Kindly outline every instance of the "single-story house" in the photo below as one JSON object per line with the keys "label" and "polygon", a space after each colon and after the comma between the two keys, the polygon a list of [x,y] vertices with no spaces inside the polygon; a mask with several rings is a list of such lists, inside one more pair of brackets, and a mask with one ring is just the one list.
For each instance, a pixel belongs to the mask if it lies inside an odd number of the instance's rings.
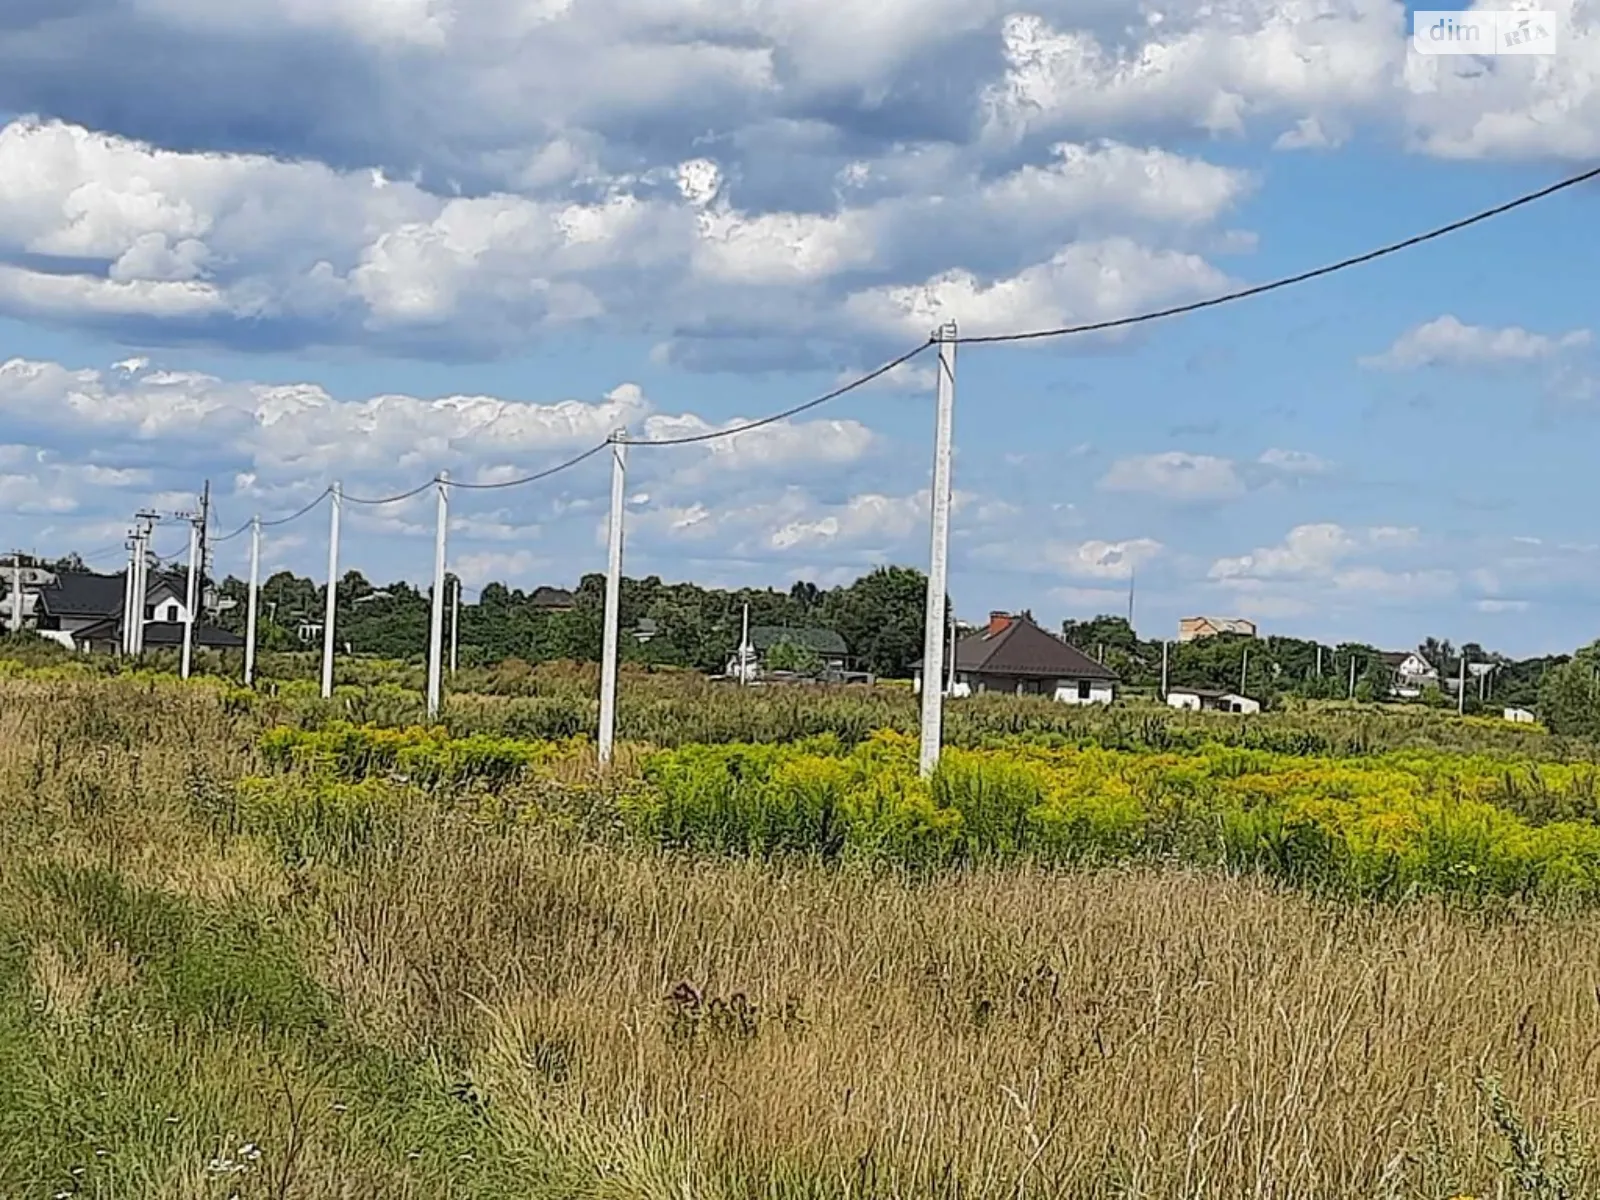
{"label": "single-story house", "polygon": [[[986,627],[961,639],[956,643],[954,696],[990,693],[1047,696],[1068,704],[1110,704],[1114,698],[1117,674],[1026,617],[995,611]],[[922,662],[913,664],[915,690],[922,688]]]}
{"label": "single-story house", "polygon": [[[73,634],[74,644],[81,650],[99,653],[117,653],[121,652],[122,624],[119,616]],[[184,622],[146,622],[143,635],[145,650],[181,649],[184,639]],[[194,645],[198,648],[225,650],[244,648],[244,639],[236,634],[213,626],[197,623],[194,628]]]}
{"label": "single-story house", "polygon": [[1166,702],[1170,707],[1191,711],[1213,711],[1243,714],[1255,714],[1261,712],[1261,705],[1259,701],[1237,693],[1190,688],[1173,688],[1168,691]]}
{"label": "single-story house", "polygon": [[1420,654],[1414,651],[1404,652],[1386,652],[1381,655],[1381,660],[1394,676],[1390,692],[1397,697],[1411,699],[1420,696],[1425,689],[1440,687],[1439,671]]}
{"label": "single-story house", "polygon": [[1508,707],[1503,710],[1504,720],[1515,723],[1535,723],[1536,717],[1532,711],[1518,707]]}
{"label": "single-story house", "polygon": [[[748,676],[754,680],[772,669],[769,664],[775,647],[787,644],[813,656],[821,672],[832,675],[844,672],[849,664],[850,653],[848,645],[838,632],[824,628],[795,628],[776,626],[754,626],[749,629],[749,645]],[[729,660],[725,673],[736,676],[740,674],[739,652],[737,648]]]}

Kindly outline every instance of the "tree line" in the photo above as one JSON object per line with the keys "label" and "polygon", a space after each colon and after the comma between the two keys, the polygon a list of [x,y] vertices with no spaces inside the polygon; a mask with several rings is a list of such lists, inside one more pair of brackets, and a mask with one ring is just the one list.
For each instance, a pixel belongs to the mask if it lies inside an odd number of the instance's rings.
{"label": "tree line", "polygon": [[[624,576],[620,597],[621,654],[625,661],[717,672],[737,651],[745,605],[753,626],[832,629],[844,638],[858,667],[885,678],[906,678],[922,652],[926,575],[912,567],[884,566],[838,588],[800,581],[785,591],[771,588],[724,589]],[[1225,634],[1167,646],[1169,685],[1245,693],[1270,705],[1284,698],[1377,700],[1387,697],[1394,678],[1379,647],[1361,643],[1326,644],[1290,637],[1251,638]],[[535,602],[535,593],[490,582],[461,612],[459,651],[463,664],[480,665],[509,659],[597,661],[602,653],[605,576],[591,572],[578,581],[570,608],[552,609]],[[1462,660],[1490,667],[1487,679],[1468,678],[1468,709],[1542,706],[1541,691],[1548,683],[1566,713],[1589,686],[1596,691],[1596,728],[1600,731],[1600,655],[1580,651],[1590,676],[1551,675],[1573,656],[1515,660],[1471,642],[1457,648],[1449,640],[1429,637],[1416,648],[1448,680],[1456,679]],[[358,571],[348,571],[338,587],[337,641],[354,653],[420,661],[428,643],[430,592],[403,582],[375,586]],[[1123,616],[1063,621],[1062,638],[1115,671],[1125,690],[1155,695],[1161,685],[1162,641],[1142,638]],[[258,633],[263,649],[291,649],[300,644],[299,626],[322,621],[326,590],[312,579],[280,571],[262,583]],[[246,583],[231,576],[219,586],[222,625],[243,632]],[[805,670],[810,657],[798,648],[768,664]],[[1424,695],[1421,702],[1454,706],[1454,696],[1441,689]]]}
{"label": "tree line", "polygon": [[[1186,642],[1166,643],[1169,686],[1244,693],[1269,705],[1287,696],[1314,699],[1380,700],[1388,697],[1395,678],[1379,647],[1362,643],[1321,644],[1313,640],[1284,637],[1253,638],[1234,634],[1222,634]],[[1537,706],[1548,673],[1568,661],[1570,655],[1516,660],[1471,642],[1456,648],[1450,640],[1428,637],[1415,648],[1451,687],[1458,680],[1463,660],[1468,664],[1467,711]],[[1124,617],[1102,615],[1091,620],[1063,622],[1063,636],[1071,644],[1116,671],[1124,687],[1154,693],[1160,688],[1163,644],[1160,640],[1142,640]],[[1418,702],[1455,707],[1455,691],[1443,687],[1424,691]],[[1489,668],[1481,680],[1469,670],[1475,665]]]}
{"label": "tree line", "polygon": [[[620,655],[627,662],[721,671],[737,651],[746,603],[751,626],[832,629],[842,636],[859,668],[887,678],[905,678],[921,652],[927,576],[912,568],[885,565],[844,586],[828,588],[800,581],[787,590],[706,588],[692,583],[666,583],[657,576],[623,579],[620,594]],[[602,651],[605,576],[592,572],[578,582],[570,609],[551,609],[535,602],[535,593],[492,582],[483,588],[476,603],[462,605],[458,644],[464,665],[480,665],[509,659],[598,661]],[[376,586],[355,570],[342,576],[336,595],[336,642],[353,653],[419,661],[426,654],[432,593],[403,582]],[[269,651],[297,647],[301,624],[322,622],[327,590],[311,579],[280,571],[261,583],[257,643]],[[237,632],[244,631],[247,583],[231,576],[217,590],[224,604],[218,623]],[[449,577],[446,595],[452,595],[456,580]]]}

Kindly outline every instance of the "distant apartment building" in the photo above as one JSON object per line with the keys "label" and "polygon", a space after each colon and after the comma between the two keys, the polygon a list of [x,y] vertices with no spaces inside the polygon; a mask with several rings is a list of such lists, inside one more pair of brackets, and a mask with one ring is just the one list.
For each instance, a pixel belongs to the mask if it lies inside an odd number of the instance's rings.
{"label": "distant apartment building", "polygon": [[1180,644],[1223,634],[1232,634],[1255,638],[1257,634],[1257,625],[1250,620],[1239,618],[1189,617],[1180,619],[1178,639]]}

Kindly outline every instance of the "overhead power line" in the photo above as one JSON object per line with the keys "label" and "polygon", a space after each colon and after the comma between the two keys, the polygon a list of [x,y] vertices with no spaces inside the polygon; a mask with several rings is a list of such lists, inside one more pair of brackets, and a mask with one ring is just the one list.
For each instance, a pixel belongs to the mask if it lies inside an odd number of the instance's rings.
{"label": "overhead power line", "polygon": [[724,429],[671,438],[649,439],[635,439],[621,438],[616,440],[629,446],[670,446],[704,442],[732,436],[784,420],[820,406],[858,389],[886,375],[925,352],[934,342],[931,336],[928,340],[868,373],[854,379],[820,396],[771,415]]}
{"label": "overhead power line", "polygon": [[568,460],[548,469],[515,479],[490,483],[473,483],[450,480],[446,485],[453,489],[457,488],[477,490],[490,490],[516,487],[539,481],[569,469],[604,451],[612,442],[608,439]]}
{"label": "overhead power line", "polygon": [[959,336],[954,340],[959,344],[987,344],[1036,340],[1113,330],[1155,321],[1220,306],[1282,289],[1362,265],[1455,233],[1600,177],[1600,165],[1580,173],[1457,221],[1324,266],[1206,299],[1127,317],[1071,326],[1002,334]]}
{"label": "overhead power line", "polygon": [[[262,528],[278,527],[286,525],[304,516],[316,508],[331,492],[333,488],[327,487],[309,503],[289,516],[272,520],[261,521]],[[247,532],[254,523],[252,519],[226,535],[211,539],[213,545],[229,541]]]}
{"label": "overhead power line", "polygon": [[409,490],[390,496],[378,498],[363,498],[346,494],[342,495],[342,500],[347,503],[368,506],[380,506],[405,500],[420,494],[439,482],[438,477],[435,476]]}
{"label": "overhead power line", "polygon": [[[1342,272],[1453,234],[1599,178],[1600,165],[1482,211],[1416,235],[1326,265],[1212,297],[1129,316],[1074,325],[998,334],[957,336],[955,343],[968,345],[1021,342],[1108,331],[1140,325],[1234,303]],[[495,490],[519,487],[546,479],[573,468],[615,443],[632,446],[672,446],[710,442],[778,423],[836,400],[879,379],[910,362],[937,343],[935,334],[926,340],[876,368],[814,398],[757,419],[720,429],[666,438],[634,438],[614,436],[553,467],[513,479],[491,483],[446,482],[435,476],[410,489],[387,497],[371,498],[343,495],[344,501],[363,506],[381,506],[409,499],[444,481],[447,487],[469,490]],[[265,528],[289,524],[310,512],[333,491],[330,486],[303,508],[286,517],[260,523]],[[249,522],[226,535],[213,539],[213,544],[229,541],[250,529]]]}

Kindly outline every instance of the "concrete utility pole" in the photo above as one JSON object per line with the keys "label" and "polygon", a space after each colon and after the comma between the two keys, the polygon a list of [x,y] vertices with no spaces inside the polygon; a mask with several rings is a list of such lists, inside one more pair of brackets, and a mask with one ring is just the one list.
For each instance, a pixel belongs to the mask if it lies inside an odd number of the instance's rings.
{"label": "concrete utility pole", "polygon": [[1319,642],[1316,646],[1316,677],[1320,680],[1322,673],[1322,648]]}
{"label": "concrete utility pole", "polygon": [[598,742],[598,758],[603,766],[611,762],[615,740],[621,576],[623,553],[626,466],[626,447],[623,430],[618,429],[611,437],[612,463],[611,505],[608,534],[607,581],[605,599]]}
{"label": "concrete utility pole", "polygon": [[459,633],[462,592],[462,580],[457,576],[454,581],[450,642],[450,673],[453,678],[458,669],[459,651]]}
{"label": "concrete utility pole", "polygon": [[738,663],[739,677],[741,686],[748,686],[748,664],[750,651],[749,638],[749,604],[744,603],[742,613],[742,621]]}
{"label": "concrete utility pole", "polygon": [[1243,651],[1241,673],[1241,682],[1240,689],[1241,695],[1247,695],[1248,663],[1249,655],[1247,646]]}
{"label": "concrete utility pole", "polygon": [[938,682],[943,678],[944,622],[948,584],[948,555],[951,497],[953,404],[954,406],[957,326],[953,321],[942,325],[934,334],[939,346],[934,466],[930,493],[931,525],[930,569],[926,604],[919,763],[922,776],[930,777],[939,762],[942,740],[943,691]]}
{"label": "concrete utility pole", "polygon": [[1349,689],[1348,699],[1354,700],[1356,684],[1356,660],[1353,654],[1350,660]]}
{"label": "concrete utility pole", "polygon": [[448,474],[442,471],[438,478],[434,577],[431,603],[429,651],[427,681],[427,717],[430,722],[436,720],[440,710],[442,690],[443,623],[444,619],[448,516]]}
{"label": "concrete utility pole", "polygon": [[211,552],[209,534],[210,510],[210,481],[205,479],[201,499],[199,533],[199,557],[201,581],[200,597],[201,603],[205,604],[205,595],[204,580],[211,578]]}
{"label": "concrete utility pole", "polygon": [[1464,715],[1466,690],[1467,664],[1464,652],[1460,657],[1458,691],[1458,715]]}
{"label": "concrete utility pole", "polygon": [[342,504],[342,484],[335,482],[331,488],[331,513],[325,615],[323,634],[323,652],[321,694],[324,699],[331,698],[333,693],[336,600],[338,576],[340,523]]}
{"label": "concrete utility pole", "polygon": [[129,558],[124,582],[122,636],[122,650],[124,655],[129,656],[133,655],[133,635],[134,631],[133,610],[133,599],[137,573],[137,564],[141,551],[138,529],[131,530],[128,544]]}
{"label": "concrete utility pole", "polygon": [[200,549],[200,519],[191,518],[190,531],[186,604],[181,661],[181,678],[186,680],[191,676],[196,610],[199,600]]}
{"label": "concrete utility pole", "polygon": [[142,655],[145,642],[145,604],[149,591],[149,549],[155,523],[159,518],[159,514],[146,510],[135,515],[142,525],[137,535],[138,547],[136,554],[133,608],[132,652],[136,657]]}
{"label": "concrete utility pole", "polygon": [[1170,643],[1166,640],[1162,641],[1161,682],[1160,696],[1164,702],[1167,698],[1169,688],[1168,684],[1169,676],[1168,668],[1169,658],[1169,649]]}
{"label": "concrete utility pole", "polygon": [[22,552],[15,550],[13,561],[12,596],[12,609],[10,627],[11,633],[19,633],[23,630],[24,617]]}
{"label": "concrete utility pole", "polygon": [[259,581],[261,520],[259,514],[252,518],[250,560],[247,607],[247,623],[244,674],[244,686],[253,687],[257,637],[257,617],[259,598]]}

